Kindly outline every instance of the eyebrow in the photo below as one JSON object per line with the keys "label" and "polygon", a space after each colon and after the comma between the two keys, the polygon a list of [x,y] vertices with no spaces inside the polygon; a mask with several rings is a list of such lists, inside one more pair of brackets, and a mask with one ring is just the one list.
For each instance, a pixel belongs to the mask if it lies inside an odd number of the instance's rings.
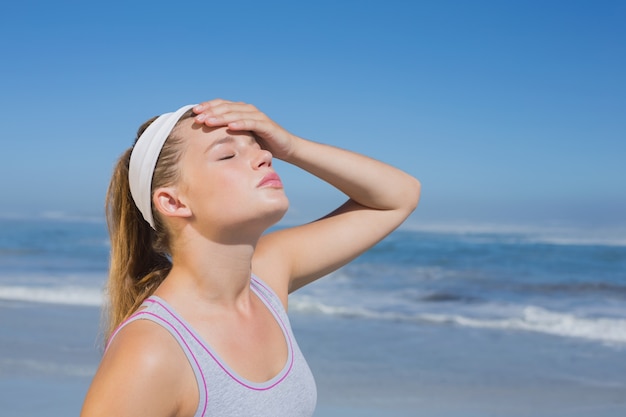
{"label": "eyebrow", "polygon": [[204,152],[206,153],[210,151],[213,148],[218,145],[235,141],[235,138],[232,136],[226,136],[214,142],[213,142],[206,147]]}
{"label": "eyebrow", "polygon": [[[228,135],[220,139],[213,142],[206,147],[204,153],[206,153],[216,146],[226,143],[232,143],[236,142],[236,138],[233,136]],[[249,136],[250,142],[251,143],[256,143],[256,140],[254,136]]]}

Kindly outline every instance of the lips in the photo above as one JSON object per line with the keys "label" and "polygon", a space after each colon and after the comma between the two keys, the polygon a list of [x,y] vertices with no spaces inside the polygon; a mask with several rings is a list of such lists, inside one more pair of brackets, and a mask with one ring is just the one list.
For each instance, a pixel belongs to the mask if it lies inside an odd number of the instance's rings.
{"label": "lips", "polygon": [[284,188],[282,182],[280,178],[275,172],[272,172],[265,175],[259,183],[258,187]]}

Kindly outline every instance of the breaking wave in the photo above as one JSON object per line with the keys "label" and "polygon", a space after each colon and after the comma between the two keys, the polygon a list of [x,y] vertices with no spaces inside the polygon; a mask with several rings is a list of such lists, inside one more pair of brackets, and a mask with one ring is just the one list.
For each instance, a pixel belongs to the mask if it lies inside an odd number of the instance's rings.
{"label": "breaking wave", "polygon": [[[290,300],[290,311],[308,314],[320,314],[330,316],[370,320],[379,320],[440,325],[453,325],[465,327],[536,332],[557,336],[583,339],[604,343],[626,345],[626,318],[612,317],[585,317],[571,313],[554,311],[541,307],[530,305],[519,308],[506,309],[508,316],[502,316],[502,309],[499,317],[474,317],[469,314],[421,312],[404,312],[345,305],[329,305],[308,296],[293,296]],[[0,286],[0,300],[6,300],[80,306],[102,307],[104,300],[103,288],[74,286],[52,287],[16,286]]]}
{"label": "breaking wave", "polygon": [[340,317],[396,321],[445,325],[454,325],[466,327],[537,332],[556,336],[577,338],[604,343],[626,345],[626,319],[602,317],[594,318],[577,316],[573,314],[551,311],[547,309],[535,306],[527,306],[522,308],[519,315],[507,317],[480,318],[459,314],[415,313],[405,313],[389,311],[378,311],[361,307],[333,306],[305,298],[294,298],[290,303],[290,310],[310,314],[321,314]]}
{"label": "breaking wave", "polygon": [[0,286],[0,299],[18,301],[58,304],[67,305],[100,307],[103,303],[103,293],[102,289],[93,287],[79,287],[75,286],[57,287],[42,287],[20,286]]}

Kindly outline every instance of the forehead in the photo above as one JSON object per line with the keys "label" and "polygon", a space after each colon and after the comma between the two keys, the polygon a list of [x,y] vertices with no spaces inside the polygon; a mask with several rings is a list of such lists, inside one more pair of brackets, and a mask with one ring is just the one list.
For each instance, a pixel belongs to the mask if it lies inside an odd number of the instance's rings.
{"label": "forehead", "polygon": [[221,140],[226,137],[248,137],[254,139],[256,139],[252,133],[248,131],[237,131],[229,130],[227,126],[213,127],[209,127],[205,125],[196,124],[192,118],[190,118],[180,122],[177,128],[179,134],[183,137],[189,139],[188,144],[192,146],[197,145],[205,147]]}

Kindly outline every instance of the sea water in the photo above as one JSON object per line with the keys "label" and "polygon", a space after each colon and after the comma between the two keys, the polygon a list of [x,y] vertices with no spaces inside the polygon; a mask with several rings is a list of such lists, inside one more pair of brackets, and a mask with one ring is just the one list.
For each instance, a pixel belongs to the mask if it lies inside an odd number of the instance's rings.
{"label": "sea water", "polygon": [[596,343],[626,346],[626,246],[621,241],[593,242],[548,238],[508,233],[435,233],[397,231],[380,244],[352,263],[315,286],[293,297],[290,308],[301,311],[371,320],[384,320],[392,322],[423,323],[545,333],[558,336],[585,339]]}
{"label": "sea water", "polygon": [[[539,233],[535,230],[402,230],[396,231],[355,261],[290,296],[289,307],[292,325],[317,379],[320,396],[318,416],[353,415],[520,415],[609,416],[626,415],[626,239],[585,238],[567,233]],[[39,219],[0,218],[0,393],[1,415],[76,415],[100,357],[99,320],[108,263],[109,241],[102,219],[43,218]]]}

